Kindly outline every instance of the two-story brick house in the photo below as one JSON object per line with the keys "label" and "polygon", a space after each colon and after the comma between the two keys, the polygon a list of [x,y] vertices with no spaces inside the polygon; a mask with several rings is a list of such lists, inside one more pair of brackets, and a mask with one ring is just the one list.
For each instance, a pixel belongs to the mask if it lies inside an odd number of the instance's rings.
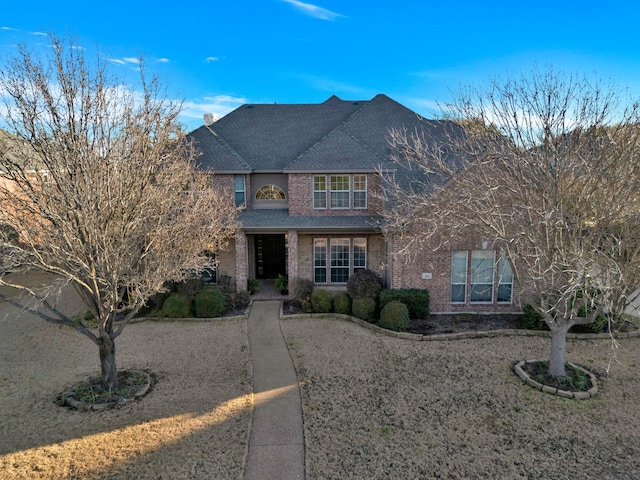
{"label": "two-story brick house", "polygon": [[416,262],[408,263],[395,258],[394,236],[383,234],[381,211],[384,205],[376,193],[381,187],[380,170],[394,172],[409,183],[416,173],[407,171],[390,161],[390,145],[388,139],[390,129],[430,130],[433,138],[446,122],[427,120],[384,95],[378,95],[369,101],[344,101],[334,96],[319,104],[266,104],[244,105],[209,125],[203,126],[190,133],[202,155],[197,160],[201,169],[216,173],[212,177],[213,187],[226,189],[244,209],[239,216],[242,226],[227,252],[219,252],[219,274],[230,275],[236,288],[244,290],[248,278],[271,279],[281,274],[311,279],[318,285],[342,288],[354,271],[367,268],[378,272],[391,288],[413,287],[430,289],[433,311],[512,311],[512,284],[505,284],[504,267],[481,239],[463,239],[458,250],[446,252],[425,252]]}

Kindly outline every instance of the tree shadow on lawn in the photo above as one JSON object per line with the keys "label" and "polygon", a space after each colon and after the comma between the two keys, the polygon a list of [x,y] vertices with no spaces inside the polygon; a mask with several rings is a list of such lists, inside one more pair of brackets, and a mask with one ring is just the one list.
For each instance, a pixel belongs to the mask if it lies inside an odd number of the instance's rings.
{"label": "tree shadow on lawn", "polygon": [[[56,395],[74,382],[97,373],[99,366],[97,348],[77,332],[46,323],[24,312],[9,311],[7,315],[0,315],[0,350],[4,357],[0,367],[0,377],[9,385],[0,392],[0,473],[11,475],[20,472],[28,477],[57,478],[126,476],[145,476],[144,471],[138,471],[138,465],[159,466],[159,471],[168,472],[190,470],[184,476],[193,476],[203,464],[212,469],[210,458],[218,460],[222,469],[242,461],[249,435],[251,378],[245,321],[229,320],[207,323],[143,323],[128,326],[116,345],[119,369],[138,369],[150,371],[156,375],[157,383],[146,397],[121,408],[100,412],[77,412],[55,404]],[[214,453],[218,451],[227,452],[220,459]]]}

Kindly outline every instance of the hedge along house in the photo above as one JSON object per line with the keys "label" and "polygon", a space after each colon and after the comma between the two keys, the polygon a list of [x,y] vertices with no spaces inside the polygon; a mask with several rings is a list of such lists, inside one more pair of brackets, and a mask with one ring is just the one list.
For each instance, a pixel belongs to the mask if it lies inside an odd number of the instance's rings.
{"label": "hedge along house", "polygon": [[249,278],[272,279],[281,274],[310,279],[319,287],[341,289],[356,271],[367,268],[379,273],[389,288],[426,288],[430,291],[432,312],[518,311],[513,301],[515,293],[508,269],[482,239],[463,238],[455,250],[427,250],[409,263],[395,254],[402,246],[392,233],[384,233],[381,212],[385,205],[377,194],[381,188],[380,171],[392,172],[409,185],[417,172],[406,170],[390,160],[389,130],[428,131],[430,138],[445,140],[448,122],[427,120],[384,95],[378,95],[367,101],[344,101],[334,95],[321,104],[265,104],[243,105],[218,120],[205,116],[206,124],[189,134],[202,154],[197,160],[201,169],[212,172],[212,187],[224,189],[242,209],[239,216],[242,227],[226,252],[217,252],[219,262],[218,275],[229,275],[236,289],[245,289]]}

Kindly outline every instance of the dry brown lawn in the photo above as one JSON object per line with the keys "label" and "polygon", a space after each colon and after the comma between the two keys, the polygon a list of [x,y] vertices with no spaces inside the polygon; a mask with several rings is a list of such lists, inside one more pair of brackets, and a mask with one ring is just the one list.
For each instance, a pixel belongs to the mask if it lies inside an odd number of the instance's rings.
{"label": "dry brown lawn", "polygon": [[0,479],[123,479],[241,478],[250,429],[252,383],[245,321],[236,319],[208,322],[171,323],[149,322],[128,325],[116,344],[119,368],[143,369],[153,373],[158,380],[152,391],[143,399],[118,409],[97,413],[72,411],[55,404],[56,396],[67,386],[86,377],[98,374],[98,348],[85,337],[69,328],[59,328],[2,303],[0,312]]}
{"label": "dry brown lawn", "polygon": [[[549,339],[534,337],[508,337],[430,342],[415,342],[379,336],[348,321],[325,319],[286,319],[281,323],[302,383],[307,479],[375,478],[610,479],[640,478],[640,339],[623,340],[614,351],[609,340],[569,341],[568,358],[598,373],[601,392],[596,398],[584,401],[568,400],[538,392],[525,385],[511,371],[516,360],[548,357]],[[251,374],[245,320],[237,319],[209,322],[148,322],[129,325],[117,343],[119,368],[147,369],[158,377],[155,387],[143,400],[103,413],[79,413],[56,405],[55,397],[66,386],[98,372],[97,347],[75,331],[46,323],[5,304],[0,305],[0,479],[31,478],[242,479],[251,419]],[[82,308],[70,302],[68,308]]]}
{"label": "dry brown lawn", "polygon": [[511,370],[518,359],[549,358],[550,339],[535,337],[509,337],[449,341],[415,342],[377,335],[352,323],[340,320],[292,319],[283,321],[283,328],[293,354],[301,383],[305,431],[307,479],[343,478],[446,479],[635,479],[640,478],[640,339],[622,340],[613,361],[610,340],[569,341],[568,359],[590,368],[600,376],[601,393],[596,398],[581,401],[564,399],[534,390],[520,381]]}

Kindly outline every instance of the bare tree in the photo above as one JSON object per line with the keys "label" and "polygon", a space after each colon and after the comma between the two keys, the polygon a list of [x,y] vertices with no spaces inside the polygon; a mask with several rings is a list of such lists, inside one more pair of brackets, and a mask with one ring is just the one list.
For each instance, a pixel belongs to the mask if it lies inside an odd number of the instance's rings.
{"label": "bare tree", "polygon": [[[205,251],[223,249],[236,228],[236,210],[229,198],[211,188],[211,180],[198,173],[194,167],[195,149],[186,139],[178,119],[181,105],[166,98],[156,78],[148,82],[141,70],[140,93],[107,75],[106,64],[99,57],[93,65],[87,61],[84,51],[71,41],[64,41],[52,35],[50,52],[41,59],[23,46],[14,58],[4,64],[0,72],[0,89],[5,103],[4,124],[9,133],[1,137],[3,149],[0,156],[0,221],[6,230],[19,233],[19,242],[4,242],[4,262],[52,273],[73,286],[98,322],[95,329],[81,320],[74,320],[55,308],[47,299],[38,297],[46,308],[39,315],[51,322],[71,326],[98,345],[103,387],[116,385],[115,340],[149,298],[164,289],[165,281],[182,279],[212,265]],[[1,275],[0,284],[10,284],[6,275]]]}
{"label": "bare tree", "polygon": [[398,153],[397,161],[410,165],[422,180],[410,191],[391,177],[385,192],[393,207],[387,212],[389,230],[412,238],[411,249],[439,247],[462,235],[475,235],[495,241],[495,247],[511,261],[516,281],[529,293],[532,304],[543,316],[552,333],[549,374],[564,377],[566,336],[571,326],[590,323],[603,311],[614,319],[620,316],[638,286],[640,270],[640,134],[637,103],[626,103],[622,92],[614,86],[551,71],[534,70],[527,76],[504,81],[493,80],[486,88],[463,90],[447,108],[446,118],[450,126],[446,141],[435,142],[429,135],[421,132],[393,132],[391,142]]}

